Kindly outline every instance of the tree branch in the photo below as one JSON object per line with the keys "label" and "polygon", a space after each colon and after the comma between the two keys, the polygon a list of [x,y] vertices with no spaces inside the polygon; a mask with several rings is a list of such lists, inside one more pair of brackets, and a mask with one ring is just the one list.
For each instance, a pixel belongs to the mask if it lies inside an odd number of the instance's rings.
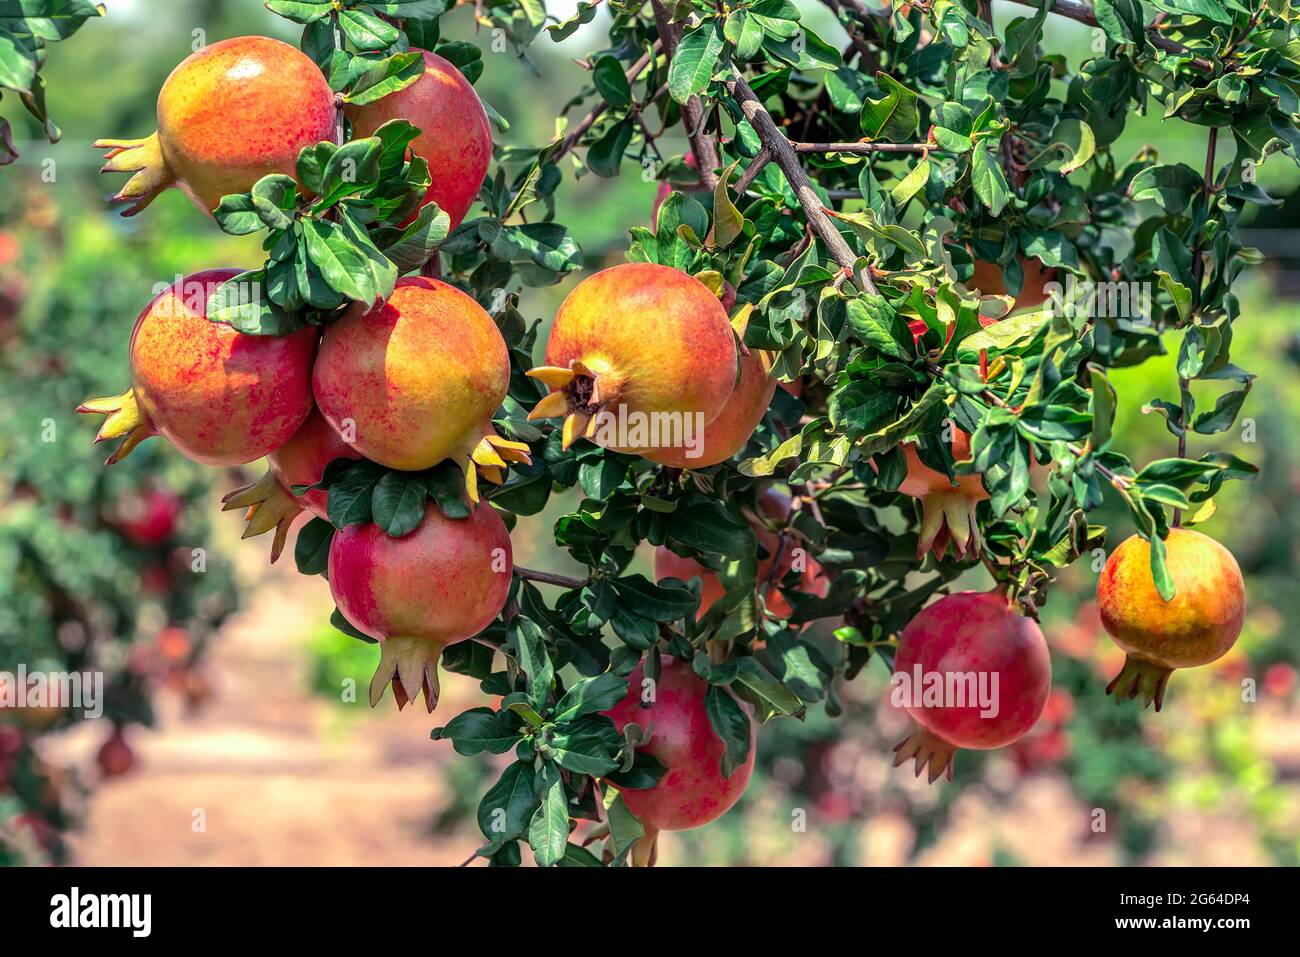
{"label": "tree branch", "polygon": [[761,143],[781,170],[796,196],[804,212],[810,227],[827,248],[832,257],[854,280],[862,291],[875,294],[878,290],[866,269],[855,269],[858,258],[825,212],[822,203],[800,161],[793,145],[779,129],[771,116],[742,76],[736,71],[733,79],[727,81],[728,90],[736,100],[742,112],[757,134]]}
{"label": "tree branch", "polygon": [[[1093,8],[1079,0],[1058,0],[1049,12],[1092,27],[1101,27]],[[1167,52],[1178,54],[1189,54],[1190,50],[1185,46],[1164,36],[1152,25],[1148,25],[1146,29],[1148,38],[1152,45]],[[1213,72],[1215,68],[1210,61],[1200,57],[1193,57],[1191,61],[1197,68],[1207,72]],[[1010,2],[1038,9],[1042,7],[1042,0],[1010,0]]]}
{"label": "tree branch", "polygon": [[[721,166],[720,154],[712,137],[704,133],[706,120],[703,105],[698,96],[691,96],[682,108],[683,119],[699,173],[702,188],[712,192],[717,182],[716,170]],[[669,65],[676,51],[681,32],[680,27],[672,22],[662,0],[651,0],[655,21],[666,60]]]}
{"label": "tree branch", "polygon": [[848,35],[853,48],[858,52],[862,62],[873,74],[880,70],[881,66],[876,50],[870,44],[854,27],[854,22],[850,13],[865,18],[857,23],[868,31],[870,40],[879,46],[881,39],[872,22],[865,17],[870,15],[858,0],[821,0],[825,5],[840,18],[841,23]]}

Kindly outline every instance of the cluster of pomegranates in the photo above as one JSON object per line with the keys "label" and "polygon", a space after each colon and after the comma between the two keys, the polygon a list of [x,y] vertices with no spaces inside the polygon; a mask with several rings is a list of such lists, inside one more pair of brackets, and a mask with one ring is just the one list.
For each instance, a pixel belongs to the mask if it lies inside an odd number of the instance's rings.
{"label": "cluster of pomegranates", "polygon": [[[120,439],[110,464],[155,434],[198,463],[230,467],[268,458],[265,477],[225,497],[225,507],[245,510],[249,535],[273,530],[272,560],[281,553],[291,523],[304,511],[327,519],[329,490],[314,487],[332,460],[365,458],[391,469],[416,472],[449,460],[461,466],[471,507],[467,518],[451,519],[430,503],[414,531],[396,538],[372,523],[346,526],[334,535],[328,557],[329,585],[339,609],[352,625],[381,643],[381,660],[369,690],[374,705],[390,684],[400,707],[422,694],[430,712],[438,700],[438,658],[446,646],[475,636],[502,612],[513,573],[510,537],[499,513],[479,495],[479,479],[500,483],[509,464],[530,462],[529,446],[498,436],[491,421],[507,394],[511,373],[508,348],[492,317],[469,295],[435,278],[405,277],[378,309],[356,304],[321,331],[313,325],[280,337],[248,335],[206,318],[207,297],[240,270],[212,268],[164,288],[140,313],[130,337],[130,389],[80,407],[106,416],[97,440]],[[662,265],[634,262],[600,271],[579,284],[560,307],[547,343],[545,363],[527,373],[549,389],[529,418],[560,419],[564,448],[582,439],[677,469],[710,467],[740,453],[764,416],[776,387],[769,356],[738,341],[725,300],[693,276]],[[118,195],[135,213],[170,185],[179,187],[206,212],[271,172],[293,175],[299,150],[334,134],[336,100],[318,67],[297,50],[275,40],[247,36],[211,45],[179,64],[158,96],[158,131],[141,141],[107,140],[109,170],[136,172]],[[995,700],[956,702],[918,690],[904,705],[917,729],[895,750],[934,779],[950,772],[956,748],[1002,748],[1024,735],[1042,714],[1052,683],[1044,634],[1002,592],[950,594],[921,611],[902,631],[894,664],[897,676],[938,676],[941,691],[963,675],[984,676]],[[1098,590],[1104,623],[1130,658],[1110,690],[1160,704],[1170,671],[1211,661],[1228,650],[1241,626],[1244,598],[1240,574],[1228,551],[1195,531],[1175,530],[1166,543],[1178,597],[1165,603],[1153,589],[1145,541],[1131,538],[1110,557]],[[654,728],[646,749],[668,769],[656,786],[624,793],[648,834],[639,856],[652,860],[655,833],[711,822],[734,804],[750,779],[755,750],[726,777],[720,768],[724,745],[711,728],[705,704],[707,686],[687,662],[668,660],[648,691],[642,667],[631,673],[627,698],[608,713],[620,730],[629,722]],[[424,131],[410,147],[430,164],[429,197],[459,223],[485,178],[492,149],[487,117],[472,88],[450,63],[426,51],[424,76],[405,90],[348,113],[357,136],[399,117]],[[976,508],[988,495],[978,474],[950,478],[925,465],[910,442],[902,493],[920,500],[923,517],[917,555],[975,557],[981,549]],[[793,500],[772,488],[752,516],[760,547],[759,590],[766,613],[785,620],[793,610],[772,583],[798,575],[798,592],[825,595],[827,574],[786,531]],[[701,616],[725,592],[716,570],[662,547],[654,558],[658,578],[702,579]],[[634,425],[667,414],[703,432],[694,446]],[[120,741],[104,753],[105,774],[124,766]],[[969,437],[957,431],[950,447],[955,460],[969,459]]]}

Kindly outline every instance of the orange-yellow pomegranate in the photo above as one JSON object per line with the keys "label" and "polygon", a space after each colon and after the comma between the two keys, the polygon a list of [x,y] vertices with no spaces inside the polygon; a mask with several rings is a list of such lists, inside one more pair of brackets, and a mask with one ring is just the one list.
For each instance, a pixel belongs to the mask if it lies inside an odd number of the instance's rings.
{"label": "orange-yellow pomegranate", "polygon": [[317,333],[311,325],[282,337],[248,335],[206,318],[206,300],[221,284],[242,270],[218,269],[192,274],[167,287],[147,305],[135,322],[129,349],[132,387],[121,395],[86,401],[77,411],[107,415],[95,441],[124,438],[106,464],[114,464],[150,435],[161,434],[187,458],[206,465],[233,466],[259,459],[278,448],[297,431],[311,411],[311,373]]}
{"label": "orange-yellow pomegranate", "polygon": [[164,189],[177,185],[205,212],[211,213],[224,195],[247,192],[261,177],[274,173],[294,175],[300,149],[334,137],[335,98],[323,74],[313,61],[290,44],[266,37],[252,36],[223,40],[196,51],[178,65],[164,83],[157,100],[157,132],[138,140],[100,139],[93,145],[108,150],[104,172],[135,172],[114,200],[132,203],[123,214],[133,215],[146,207]]}
{"label": "orange-yellow pomegranate", "polygon": [[[782,549],[779,536],[764,524],[752,521],[759,542],[767,556],[759,562],[757,577],[760,589],[767,582],[781,581],[794,567],[796,560],[802,562],[798,590],[824,598],[830,584],[818,561],[805,554],[796,554],[794,548],[803,548],[797,542]],[[656,581],[671,577],[684,581],[697,577],[701,579],[701,600],[696,619],[705,614],[725,593],[726,589],[717,573],[694,559],[678,555],[664,545],[655,549],[654,570]],[[776,489],[770,488],[759,497],[758,506],[766,517],[783,523],[788,519],[791,508],[790,497]],[[766,589],[764,601],[767,610],[777,618],[787,618],[793,613],[790,604],[774,583]]]}
{"label": "orange-yellow pomegranate", "polygon": [[1196,530],[1172,528],[1166,540],[1166,564],[1176,590],[1174,598],[1166,603],[1157,592],[1150,566],[1150,543],[1135,534],[1121,544],[1109,558],[1099,578],[1097,598],[1102,624],[1116,644],[1127,653],[1123,668],[1105,690],[1119,699],[1141,697],[1144,708],[1153,702],[1159,712],[1168,681],[1174,669],[1200,666],[1219,659],[1233,646],[1242,628],[1245,611],[1245,585],[1235,557],[1221,544]]}
{"label": "orange-yellow pomegranate", "polygon": [[425,64],[424,74],[413,84],[369,104],[347,109],[356,138],[367,137],[385,123],[397,119],[404,119],[422,131],[409,146],[414,153],[428,163],[432,181],[424,202],[435,202],[450,218],[450,228],[455,229],[465,217],[486,177],[492,155],[492,137],[488,116],[474,88],[452,63],[434,53],[421,50]]}
{"label": "orange-yellow pomegranate", "polygon": [[565,449],[583,435],[605,448],[637,455],[685,446],[722,412],[736,385],[738,372],[735,335],[717,296],[698,280],[678,270],[654,264],[636,263],[616,266],[597,273],[578,284],[560,307],[548,340],[545,365],[528,372],[554,390],[537,404],[529,418],[565,417],[562,438]]}
{"label": "orange-yellow pomegranate", "polygon": [[286,442],[268,456],[268,470],[257,482],[234,490],[222,498],[222,511],[244,509],[246,526],[242,539],[274,530],[271,558],[273,564],[282,552],[289,529],[304,509],[323,519],[327,518],[328,490],[311,488],[299,496],[292,491],[294,486],[313,485],[320,481],[325,467],[338,458],[357,459],[362,457],[340,437],[315,408],[301,428]]}
{"label": "orange-yellow pomegranate", "polygon": [[499,484],[508,462],[531,462],[528,445],[498,437],[490,421],[508,392],[510,367],[507,345],[493,320],[473,298],[446,283],[424,277],[401,278],[385,306],[366,313],[358,303],[325,330],[312,382],[317,405],[328,422],[360,454],[391,469],[423,470],[451,458],[463,468],[471,500],[478,501],[477,476]]}
{"label": "orange-yellow pomegranate", "polygon": [[740,357],[740,376],[722,411],[705,427],[699,440],[684,447],[672,447],[644,452],[645,457],[661,464],[679,468],[705,468],[731,458],[744,448],[770,406],[777,382],[769,373],[771,356],[759,350],[745,350]]}
{"label": "orange-yellow pomegranate", "polygon": [[[922,501],[923,517],[918,536],[918,559],[932,550],[936,558],[942,559],[951,541],[957,558],[978,557],[982,543],[976,517],[976,504],[989,498],[979,474],[956,475],[957,484],[953,485],[946,475],[928,467],[920,459],[914,443],[907,443],[902,446],[909,469],[898,491]],[[970,435],[954,427],[951,447],[954,461],[970,459]]]}
{"label": "orange-yellow pomegranate", "polygon": [[393,538],[373,523],[342,528],[333,538],[328,559],[328,581],[338,609],[353,626],[381,643],[381,659],[370,686],[370,705],[376,705],[390,682],[400,710],[422,690],[428,711],[433,712],[439,697],[437,665],[444,646],[474,637],[496,618],[507,599],[513,571],[511,543],[503,520],[486,502],[478,504],[466,519],[448,519],[430,502],[420,525],[406,537]]}
{"label": "orange-yellow pomegranate", "polygon": [[[1035,308],[1041,305],[1048,299],[1047,284],[1055,280],[1056,270],[1045,268],[1039,259],[1020,256],[1019,260],[1022,268],[1023,280],[1020,293],[1015,299],[1012,311]],[[974,274],[967,284],[985,295],[1009,295],[1002,268],[995,263],[976,259],[974,266]]]}

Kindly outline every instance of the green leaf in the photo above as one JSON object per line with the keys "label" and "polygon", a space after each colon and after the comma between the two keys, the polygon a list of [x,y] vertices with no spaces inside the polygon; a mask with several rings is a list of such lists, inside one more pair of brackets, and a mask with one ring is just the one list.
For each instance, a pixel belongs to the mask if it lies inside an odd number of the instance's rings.
{"label": "green leaf", "polygon": [[1001,164],[994,153],[990,148],[976,148],[972,156],[972,185],[977,196],[993,216],[1000,216],[1012,196]]}
{"label": "green leaf", "polygon": [[481,831],[496,847],[525,834],[534,810],[540,803],[534,792],[535,775],[531,761],[516,761],[505,769],[498,780],[483,797],[477,810],[477,820]]}
{"label": "green leaf", "polygon": [[620,602],[633,609],[642,617],[665,623],[681,619],[696,608],[696,600],[690,591],[685,588],[653,583],[639,573],[614,580],[611,585]]}
{"label": "green leaf", "polygon": [[283,336],[302,327],[305,321],[300,314],[286,311],[277,305],[267,293],[262,271],[242,273],[222,283],[209,297],[206,312],[209,321],[227,324],[238,331],[250,335]]}
{"label": "green leaf", "polygon": [[1167,553],[1165,543],[1158,536],[1152,535],[1150,539],[1150,566],[1155,586],[1160,596],[1167,602],[1172,600],[1176,593],[1176,587],[1166,562]]}
{"label": "green leaf", "polygon": [[927,184],[930,175],[931,165],[928,158],[923,158],[893,188],[889,194],[896,207],[902,207],[921,189]]}
{"label": "green leaf", "polygon": [[1090,442],[1094,450],[1103,450],[1111,438],[1117,400],[1116,390],[1104,373],[1103,369],[1097,364],[1089,363],[1088,367],[1092,381],[1092,390],[1090,402],[1090,410],[1092,417],[1092,430]]}
{"label": "green leaf", "polygon": [[444,727],[436,728],[430,733],[433,740],[451,740],[454,749],[461,755],[472,756],[485,751],[492,754],[502,754],[511,749],[522,738],[522,734],[514,725],[508,713],[485,707],[477,707],[459,714]]}
{"label": "green leaf", "polygon": [[539,711],[544,710],[554,678],[553,666],[547,651],[543,632],[535,622],[521,615],[512,620],[510,627],[514,645],[517,649],[519,665],[527,676],[530,700]]}
{"label": "green leaf", "polygon": [[1127,193],[1135,202],[1152,201],[1168,213],[1178,215],[1184,212],[1192,198],[1203,186],[1202,176],[1189,166],[1181,163],[1173,165],[1157,165],[1142,170],[1132,179]]}
{"label": "green leaf", "polygon": [[379,161],[383,151],[383,142],[375,136],[348,142],[339,148],[329,157],[323,173],[323,194],[312,206],[318,212],[331,206],[343,197],[355,194],[378,182],[380,173]]}
{"label": "green leaf", "polygon": [[602,715],[590,714],[571,722],[557,727],[551,737],[548,746],[555,760],[560,766],[573,773],[600,777],[616,769],[620,765],[615,756],[620,747],[621,739],[611,719]]}
{"label": "green leaf", "polygon": [[713,22],[707,22],[700,27],[686,34],[681,38],[671,63],[668,76],[668,90],[674,100],[682,104],[705,89],[718,66],[725,45],[723,37]]}
{"label": "green leaf", "polygon": [[426,488],[424,481],[416,474],[393,470],[386,472],[374,486],[371,511],[373,521],[391,537],[401,538],[415,530],[423,519],[425,512]]}
{"label": "green leaf", "polygon": [[593,82],[598,92],[608,105],[617,110],[626,110],[632,104],[632,91],[621,63],[614,56],[606,54],[598,58],[593,68]]}
{"label": "green leaf", "polygon": [[1202,434],[1212,434],[1225,431],[1232,427],[1243,403],[1251,388],[1249,381],[1244,388],[1232,391],[1219,396],[1213,409],[1197,416],[1192,425],[1193,430]]}
{"label": "green leaf", "polygon": [[918,94],[884,72],[876,72],[876,82],[886,95],[879,100],[867,99],[860,114],[861,127],[867,140],[901,142],[906,141],[915,133],[919,121]]}
{"label": "green leaf", "polygon": [[318,517],[314,517],[299,531],[295,545],[295,561],[298,572],[303,575],[325,574],[328,566],[328,556],[334,533],[334,527],[327,521]]}
{"label": "green leaf", "polygon": [[1225,9],[1222,0],[1155,0],[1154,5],[1161,8],[1175,12],[1185,13],[1204,18],[1220,24],[1229,25],[1233,24],[1233,15]]}
{"label": "green leaf", "polygon": [[913,357],[911,346],[913,337],[906,324],[883,296],[867,293],[850,300],[847,306],[847,319],[852,330],[863,343],[883,354],[909,362]]}
{"label": "green leaf", "polygon": [[339,22],[347,39],[361,51],[383,51],[398,41],[401,32],[397,27],[371,14],[358,9],[340,11]]}
{"label": "green leaf", "polygon": [[387,471],[381,466],[367,460],[360,460],[353,465],[330,487],[327,505],[329,521],[338,529],[358,524],[363,524],[371,520],[374,488]]}
{"label": "green leaf", "polygon": [[1109,38],[1118,42],[1134,44],[1142,42],[1145,32],[1145,24],[1140,0],[1094,0],[1094,11],[1100,25]]}
{"label": "green leaf", "polygon": [[803,703],[797,695],[776,678],[752,656],[744,656],[738,659],[738,672],[734,686],[739,685],[738,691],[757,703],[764,708],[767,714],[779,714],[789,716],[801,714],[805,709]]}
{"label": "green leaf", "polygon": [[611,672],[606,672],[596,676],[579,680],[566,693],[556,705],[553,720],[557,723],[568,722],[585,715],[610,709],[625,697],[628,691],[627,679]]}
{"label": "green leaf", "polygon": [[424,59],[418,51],[397,54],[375,62],[358,77],[350,93],[345,96],[346,102],[354,106],[360,106],[372,103],[417,81],[424,73]]}
{"label": "green leaf", "polygon": [[407,273],[419,268],[430,259],[448,235],[450,223],[448,214],[438,208],[437,204],[431,202],[420,209],[416,219],[394,240],[383,247],[382,252],[394,265],[399,273]]}
{"label": "green leaf", "polygon": [[300,24],[308,24],[328,16],[333,6],[331,2],[320,2],[320,0],[265,0],[265,6],[270,11]]}
{"label": "green leaf", "polygon": [[745,220],[743,216],[731,200],[728,184],[737,163],[732,163],[723,173],[714,189],[713,206],[713,222],[706,245],[713,249],[724,249],[731,245],[743,232]]}
{"label": "green leaf", "polygon": [[250,234],[266,228],[266,224],[254,203],[252,195],[248,193],[241,194],[229,194],[222,197],[213,214],[219,227],[227,234],[236,236]]}
{"label": "green leaf", "polygon": [[569,827],[568,804],[562,779],[557,773],[543,795],[539,806],[530,821],[528,839],[539,866],[550,867],[559,862],[564,856],[568,841]]}
{"label": "green leaf", "polygon": [[586,163],[595,174],[604,178],[610,178],[620,174],[624,155],[635,131],[635,122],[630,119],[625,119],[611,125],[596,141],[589,146],[586,156]]}
{"label": "green leaf", "polygon": [[346,297],[370,308],[391,296],[397,277],[396,268],[373,244],[364,230],[344,212],[337,223],[323,220],[303,220],[302,227],[309,257],[329,287]]}
{"label": "green leaf", "polygon": [[751,732],[750,720],[735,697],[727,688],[711,685],[707,688],[705,706],[713,732],[725,743],[725,750],[721,760],[721,768],[724,778],[730,778],[737,768],[745,763],[749,755],[751,744]]}
{"label": "green leaf", "polygon": [[719,501],[698,499],[679,508],[665,522],[667,540],[697,551],[718,554],[732,560],[741,560],[755,548],[754,532],[747,524],[738,523],[727,511],[724,505]]}

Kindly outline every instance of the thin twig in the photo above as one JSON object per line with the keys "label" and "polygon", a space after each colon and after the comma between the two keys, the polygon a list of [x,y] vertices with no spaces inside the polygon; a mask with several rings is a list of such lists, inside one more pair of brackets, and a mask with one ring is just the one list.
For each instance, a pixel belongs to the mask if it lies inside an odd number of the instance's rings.
{"label": "thin twig", "polygon": [[733,65],[733,78],[727,81],[727,87],[758,136],[761,143],[770,153],[792,188],[812,229],[825,245],[832,257],[854,280],[862,291],[874,294],[878,291],[866,269],[856,269],[857,257],[826,213],[818,196],[791,143],[777,127],[774,120],[745,80]]}
{"label": "thin twig", "polygon": [[[572,150],[582,138],[608,109],[608,103],[602,100],[566,135],[558,150],[551,156],[551,161],[555,162]],[[656,40],[652,47],[628,68],[625,75],[630,85],[647,68],[660,48],[660,42]]]}
{"label": "thin twig", "polygon": [[771,159],[771,152],[764,146],[745,170],[739,180],[733,185],[738,195],[743,195],[749,187],[761,173]]}
{"label": "thin twig", "polygon": [[584,587],[588,582],[568,576],[526,568],[516,565],[513,572],[522,579],[560,586],[572,589]]}
{"label": "thin twig", "polygon": [[[856,29],[851,14],[860,14],[864,12],[851,0],[823,0],[824,5],[838,15],[847,13],[851,15],[840,17],[840,21],[847,33],[853,48],[859,54],[861,61],[873,74],[879,71],[881,67],[876,51]],[[868,21],[862,21],[861,25],[870,29],[878,45],[880,36],[875,35],[874,26]],[[845,11],[845,6],[850,7],[849,11]]]}

